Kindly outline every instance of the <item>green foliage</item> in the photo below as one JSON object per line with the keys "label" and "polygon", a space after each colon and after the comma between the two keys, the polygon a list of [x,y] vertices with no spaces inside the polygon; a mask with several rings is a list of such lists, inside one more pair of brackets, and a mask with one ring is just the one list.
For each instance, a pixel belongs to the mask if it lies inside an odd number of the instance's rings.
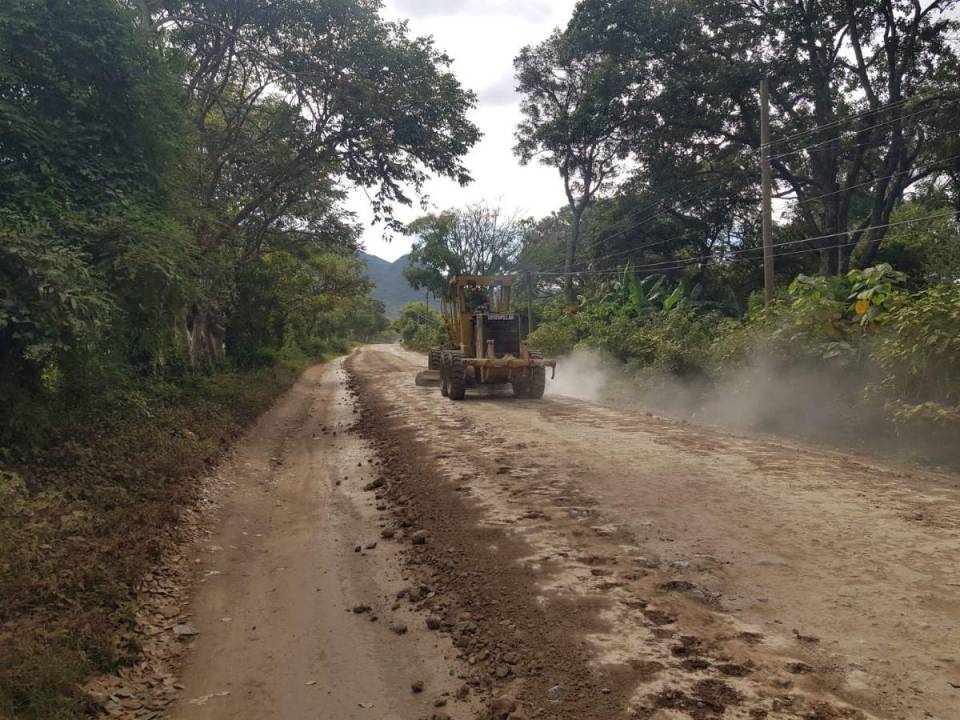
{"label": "green foliage", "polygon": [[0,472],[0,595],[3,599],[4,628],[0,638],[0,717],[30,720],[70,720],[91,715],[95,710],[93,701],[79,691],[83,680],[93,672],[112,672],[135,661],[136,649],[113,644],[114,633],[130,627],[130,592],[175,538],[169,526],[197,497],[196,477],[209,471],[240,432],[263,412],[300,375],[303,363],[278,362],[269,368],[186,378],[177,383],[147,378],[123,384],[83,405],[63,406],[48,447],[8,461]]}
{"label": "green foliage", "polygon": [[[960,281],[960,229],[952,217],[941,217],[931,221],[909,222],[890,229],[879,252],[879,259],[903,271],[907,276],[907,285],[915,290],[943,284],[948,285]],[[910,202],[899,207],[891,217],[894,222],[914,221],[918,218],[942,214],[950,209],[941,202],[932,203]]]}
{"label": "green foliage", "polygon": [[13,0],[0,10],[0,216],[0,369],[5,380],[35,388],[43,377],[85,353],[103,352],[109,339],[139,355],[156,354],[147,336],[157,327],[147,316],[178,293],[182,266],[190,261],[183,244],[185,233],[176,216],[176,161],[183,129],[173,81],[161,55],[144,44],[131,15],[112,0],[94,0],[77,9],[68,3]]}
{"label": "green foliage", "polygon": [[894,418],[903,423],[918,422],[960,428],[960,288],[953,286],[928,289],[901,303],[890,313],[875,352],[875,360],[882,372],[882,380],[871,388],[873,393],[886,402]]}
{"label": "green foliage", "polygon": [[698,301],[701,290],[698,286],[690,287],[684,282],[677,283],[671,289],[665,276],[650,276],[639,279],[628,265],[617,279],[602,281],[590,296],[581,296],[577,313],[569,313],[556,303],[544,313],[545,320],[530,336],[530,344],[552,355],[564,355],[579,346],[599,349],[624,362],[654,367],[678,374],[701,373],[709,366],[709,347],[724,323],[716,313],[708,311]]}
{"label": "green foliage", "polygon": [[433,347],[446,345],[448,341],[447,333],[442,316],[438,312],[428,309],[425,303],[410,303],[403,307],[398,318],[394,320],[392,324],[393,330],[401,336],[405,346],[417,351],[426,352]]}
{"label": "green foliage", "polygon": [[635,368],[651,368],[677,375],[695,375],[717,379],[751,365],[759,356],[785,372],[797,368],[845,370],[854,391],[852,397],[864,413],[874,412],[877,405],[902,427],[914,430],[928,426],[943,432],[956,432],[960,425],[960,287],[939,286],[910,294],[901,289],[907,277],[885,263],[862,270],[853,270],[843,277],[797,276],[772,304],[764,305],[758,293],[742,321],[726,317],[697,299],[698,292],[679,282],[671,289],[664,277],[649,277],[637,282],[631,272],[598,284],[593,295],[582,296],[578,313],[569,313],[556,300],[541,309],[542,321],[529,342],[551,355],[564,355],[579,347],[596,348]]}
{"label": "green foliage", "polygon": [[906,274],[894,270],[889,264],[885,263],[861,270],[851,270],[846,277],[851,286],[851,293],[847,299],[852,303],[849,310],[857,316],[861,327],[873,330],[895,306],[900,296],[899,288],[906,280]]}
{"label": "green foliage", "polygon": [[[846,249],[836,247],[837,237],[867,220],[875,227],[862,236],[853,260],[860,268],[873,265],[892,213],[916,178],[954,176],[950,161],[957,151],[955,110],[958,26],[947,6],[936,3],[798,3],[777,0],[761,3],[732,3],[719,0],[582,0],[563,34],[567,65],[615,66],[617,80],[589,90],[590,107],[623,109],[616,136],[623,139],[637,172],[622,188],[626,206],[656,201],[666,206],[660,214],[648,211],[620,220],[618,244],[637,247],[636,234],[650,234],[652,241],[681,237],[690,246],[748,241],[756,236],[757,170],[755,148],[759,146],[757,79],[768,75],[777,158],[773,168],[779,189],[794,194],[803,205],[793,206],[798,227],[808,237],[819,274],[843,274],[847,264]],[[844,127],[849,131],[830,138],[832,154],[822,154],[828,137],[817,129],[824,127]],[[673,225],[675,232],[657,236],[656,225]],[[555,71],[555,83],[562,84],[569,74]],[[628,228],[642,222],[646,229],[635,233]],[[600,258],[611,249],[597,248]]]}
{"label": "green foliage", "polygon": [[390,219],[394,204],[409,202],[403,187],[419,188],[430,173],[468,181],[462,157],[479,136],[466,114],[475,101],[449,70],[450,60],[427,38],[411,36],[404,24],[384,21],[376,3],[359,0],[280,0],[265,12],[259,0],[239,0],[228,14],[219,0],[194,0],[138,6],[107,0],[73,3],[63,0],[12,0],[0,7],[0,374],[2,440],[36,441],[61,404],[141,374],[173,377],[230,363],[261,364],[281,357],[316,356],[386,328],[382,307],[372,302],[354,257],[359,230],[341,206],[343,180],[374,189],[375,214]]}
{"label": "green foliage", "polygon": [[309,248],[297,254],[280,250],[266,253],[246,267],[238,282],[238,310],[235,322],[227,327],[227,345],[230,355],[244,364],[257,364],[272,356],[263,350],[282,350],[289,355],[318,356],[342,346],[345,340],[355,335],[369,335],[387,327],[382,306],[375,305],[369,297],[370,284],[363,275],[361,262],[355,258]]}

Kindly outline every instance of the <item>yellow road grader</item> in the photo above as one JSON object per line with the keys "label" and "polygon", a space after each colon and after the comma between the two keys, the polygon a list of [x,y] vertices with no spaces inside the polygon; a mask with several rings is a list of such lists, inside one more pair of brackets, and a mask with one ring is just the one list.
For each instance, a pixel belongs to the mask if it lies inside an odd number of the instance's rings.
{"label": "yellow road grader", "polygon": [[517,278],[513,276],[483,276],[459,275],[450,278],[446,295],[441,299],[443,316],[448,336],[447,345],[432,348],[429,353],[428,370],[417,374],[416,384],[426,386],[440,386],[443,395],[453,400],[463,400],[468,387],[511,385],[515,397],[541,399],[544,393],[547,367],[555,374],[556,363],[529,349],[521,336],[520,314],[511,311],[511,292]]}

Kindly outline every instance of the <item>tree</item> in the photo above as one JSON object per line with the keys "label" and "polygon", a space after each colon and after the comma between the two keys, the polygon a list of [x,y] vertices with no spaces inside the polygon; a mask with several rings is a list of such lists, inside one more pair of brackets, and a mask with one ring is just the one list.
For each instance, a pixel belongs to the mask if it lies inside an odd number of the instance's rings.
{"label": "tree", "polygon": [[194,158],[195,195],[199,200],[196,226],[197,244],[227,272],[206,273],[199,281],[210,290],[203,302],[195,303],[186,320],[195,365],[216,358],[233,293],[234,276],[241,266],[269,248],[264,244],[273,229],[302,231],[339,223],[339,185],[344,181],[373,190],[373,210],[397,228],[391,210],[396,203],[409,204],[408,187],[418,192],[429,174],[444,175],[464,184],[470,179],[461,159],[480,135],[465,113],[474,105],[474,94],[464,90],[449,69],[450,58],[435,48],[430,38],[410,37],[405,24],[382,20],[376,0],[281,0],[269,4],[258,0],[186,0],[154,9],[151,20],[166,47],[184,57],[184,103],[198,132],[199,151]]}
{"label": "tree", "polygon": [[512,216],[505,215],[501,209],[484,203],[478,203],[457,211],[452,210],[419,218],[408,226],[407,233],[418,236],[410,255],[410,263],[404,274],[415,289],[428,288],[437,298],[447,295],[447,278],[456,274],[479,275],[495,275],[505,273],[514,267],[522,248],[522,240],[529,223]]}
{"label": "tree", "polygon": [[521,106],[524,118],[517,130],[515,151],[523,164],[535,158],[559,170],[571,215],[571,224],[564,261],[565,289],[568,304],[575,301],[572,271],[576,258],[583,214],[594,198],[611,185],[628,150],[626,130],[630,100],[619,66],[606,55],[596,52],[581,52],[570,44],[564,33],[556,31],[540,45],[524,47],[514,61],[518,89],[523,95]]}
{"label": "tree", "polygon": [[151,365],[162,351],[155,341],[169,325],[168,311],[191,292],[185,270],[191,260],[178,183],[184,129],[174,79],[162,55],[142,43],[131,14],[113,0],[91,0],[78,6],[63,0],[12,0],[0,6],[0,376],[18,390],[37,389],[45,371],[50,378],[68,373],[82,353],[99,352],[104,366],[129,359]]}
{"label": "tree", "polygon": [[[955,169],[955,163],[939,162],[937,136],[952,126],[957,57],[950,43],[957,28],[949,13],[957,3],[951,0],[904,3],[888,0],[871,3],[776,0],[733,4],[709,0],[681,3],[670,0],[587,0],[579,5],[568,31],[584,56],[602,52],[635,79],[627,86],[630,97],[642,90],[632,144],[641,166],[649,155],[698,156],[704,164],[721,152],[740,153],[741,171],[756,171],[755,156],[750,151],[759,145],[757,85],[762,74],[769,74],[775,118],[773,164],[781,197],[793,198],[792,210],[819,252],[821,273],[843,272],[855,244],[860,265],[871,264],[892,212],[907,188],[922,178]],[[652,76],[662,81],[654,88],[642,81]]]}

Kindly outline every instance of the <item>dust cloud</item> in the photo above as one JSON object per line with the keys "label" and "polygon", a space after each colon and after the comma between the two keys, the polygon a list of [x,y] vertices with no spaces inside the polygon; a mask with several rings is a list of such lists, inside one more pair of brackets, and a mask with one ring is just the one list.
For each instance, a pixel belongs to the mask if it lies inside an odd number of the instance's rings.
{"label": "dust cloud", "polygon": [[603,402],[608,401],[605,392],[613,381],[623,372],[616,359],[591,350],[577,349],[570,354],[558,359],[558,368],[553,379],[548,375],[546,394],[559,395],[592,402]]}
{"label": "dust cloud", "polygon": [[837,449],[856,449],[915,460],[953,465],[960,464],[960,457],[917,433],[905,434],[885,417],[882,406],[865,401],[864,390],[868,380],[851,368],[827,363],[806,366],[796,361],[777,360],[758,348],[749,364],[716,377],[695,376],[681,377],[649,368],[632,368],[600,352],[579,348],[570,354],[559,358],[555,381],[548,381],[546,393],[720,427],[734,431],[761,433],[824,444]]}

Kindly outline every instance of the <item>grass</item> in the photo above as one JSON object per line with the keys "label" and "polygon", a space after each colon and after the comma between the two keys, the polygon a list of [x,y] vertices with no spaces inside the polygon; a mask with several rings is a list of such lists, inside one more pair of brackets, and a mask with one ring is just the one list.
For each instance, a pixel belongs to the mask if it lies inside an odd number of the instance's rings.
{"label": "grass", "polygon": [[0,717],[21,720],[66,720],[88,716],[96,708],[76,688],[90,674],[111,671],[135,661],[139,647],[115,648],[114,635],[132,626],[130,600],[141,576],[156,563],[174,536],[170,531],[181,513],[196,497],[195,479],[211,469],[242,430],[262,413],[294,381],[306,363],[288,362],[257,370],[191,377],[179,383],[151,381],[118,394],[123,399],[76,408],[59,420],[41,449],[23,454],[0,471]]}

